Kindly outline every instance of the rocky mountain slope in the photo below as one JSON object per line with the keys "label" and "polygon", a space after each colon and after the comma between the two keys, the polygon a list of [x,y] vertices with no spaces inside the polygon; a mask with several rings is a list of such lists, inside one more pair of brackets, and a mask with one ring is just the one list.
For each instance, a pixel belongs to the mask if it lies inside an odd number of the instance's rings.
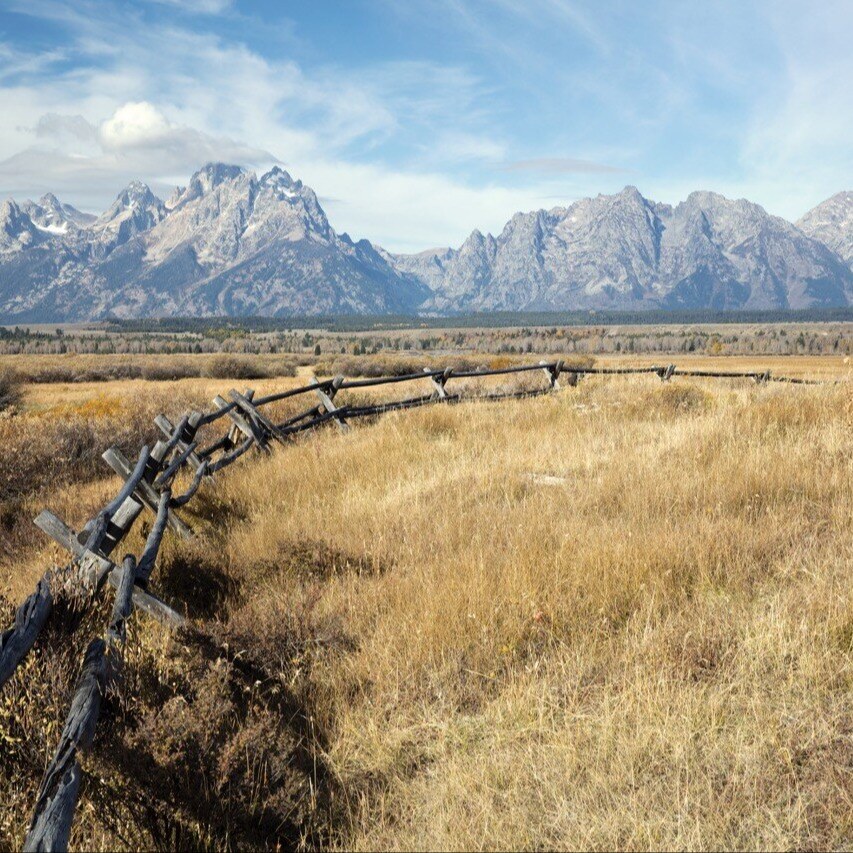
{"label": "rocky mountain slope", "polygon": [[841,258],[820,241],[746,200],[733,201],[711,192],[695,192],[675,208],[647,200],[632,186],[615,195],[580,200],[569,207],[514,215],[497,238],[475,231],[458,250],[447,249],[407,256],[393,256],[398,269],[429,286],[434,295],[421,307],[437,311],[479,310],[640,309],[645,308],[728,309],[796,308],[853,304],[853,277]]}
{"label": "rocky mountain slope", "polygon": [[333,230],[314,192],[278,167],[259,177],[236,166],[208,163],[164,203],[142,182],[132,182],[99,218],[85,214],[47,194],[37,202],[0,203],[0,317],[7,323],[147,316],[423,312],[436,313],[461,311],[680,308],[797,308],[853,304],[853,193],[840,193],[804,216],[797,227],[744,200],[733,201],[711,192],[695,192],[675,207],[650,201],[631,186],[614,195],[581,200],[569,206],[514,215],[497,237],[474,231],[459,249],[442,248],[413,255],[396,255]]}
{"label": "rocky mountain slope", "polygon": [[38,227],[24,208],[9,200],[0,209],[0,314],[10,322],[76,320],[107,317],[333,313],[379,313],[413,311],[430,292],[413,278],[402,275],[365,239],[357,243],[333,231],[313,191],[277,167],[259,178],[234,165],[208,164],[165,204],[139,181],[129,185],[102,216],[71,226],[70,215],[62,226],[49,230]]}
{"label": "rocky mountain slope", "polygon": [[853,267],[853,191],[844,191],[831,197],[808,212],[797,222],[797,226],[809,236],[822,242]]}

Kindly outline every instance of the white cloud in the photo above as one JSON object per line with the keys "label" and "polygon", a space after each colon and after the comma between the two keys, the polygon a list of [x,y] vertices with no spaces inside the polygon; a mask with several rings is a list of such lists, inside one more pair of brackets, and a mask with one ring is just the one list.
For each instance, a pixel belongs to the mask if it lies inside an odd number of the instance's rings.
{"label": "white cloud", "polygon": [[229,10],[233,7],[233,0],[149,0],[149,2],[176,7],[186,12],[202,14],[215,15],[221,14]]}
{"label": "white cloud", "polygon": [[[291,59],[268,60],[247,47],[173,25],[134,26],[134,22],[108,14],[94,15],[95,6],[86,3],[78,8],[33,0],[38,9],[72,31],[78,68],[30,78],[16,86],[0,87],[0,110],[13,117],[14,132],[0,123],[0,193],[35,196],[51,189],[84,209],[102,210],[128,180],[140,177],[162,193],[208,160],[221,160],[254,167],[279,159],[329,201],[330,215],[335,228],[400,249],[462,241],[474,227],[499,227],[517,207],[535,205],[536,193],[491,187],[479,188],[441,174],[448,162],[505,160],[506,147],[485,130],[482,82],[462,69],[425,62],[396,62],[370,67],[356,74],[329,66],[308,73]],[[409,151],[417,152],[417,167],[386,164],[377,149],[396,134],[406,137]]]}
{"label": "white cloud", "polygon": [[160,111],[149,102],[129,102],[120,108],[100,126],[99,137],[102,145],[106,150],[120,151],[131,148],[153,146],[158,147],[174,135],[175,130]]}
{"label": "white cloud", "polygon": [[514,161],[502,164],[500,168],[505,171],[532,172],[547,174],[575,173],[590,174],[612,174],[626,172],[623,169],[582,159],[559,157],[548,157]]}
{"label": "white cloud", "polygon": [[[508,0],[496,0],[496,8],[470,0],[442,0],[442,7],[472,55],[480,54],[482,74],[460,64],[400,59],[348,68],[300,64],[288,56],[266,57],[246,45],[208,33],[182,15],[141,16],[138,6],[114,6],[95,0],[5,0],[16,11],[48,19],[69,36],[61,49],[30,52],[0,44],[0,194],[33,195],[52,189],[85,209],[102,210],[128,180],[140,177],[162,192],[210,159],[258,166],[278,158],[326,199],[334,227],[398,250],[461,242],[474,227],[497,232],[512,213],[620,188],[624,180],[615,169],[627,165],[635,182],[652,197],[675,201],[699,186],[755,199],[773,211],[793,218],[850,179],[853,104],[845,82],[853,76],[853,61],[844,43],[853,8],[843,3],[806,14],[790,0],[775,15],[766,14],[787,64],[778,81],[758,56],[742,60],[753,33],[733,16],[737,5],[704,14],[733,20],[715,42],[686,12],[672,15],[651,3],[649,11],[660,43],[622,46],[602,12],[565,0],[537,0],[532,11]],[[537,139],[520,131],[521,115],[508,111],[504,90],[516,81],[537,105],[554,111],[545,119],[566,134]],[[554,55],[535,49],[540,36],[572,30],[601,62],[554,62]],[[673,173],[666,152],[682,153],[666,136],[685,127],[699,128],[693,173]],[[704,112],[705,85],[714,88],[708,100],[742,97],[744,115],[739,124],[720,123],[720,113]],[[394,4],[394,9],[412,9],[438,29],[450,25],[430,4]],[[229,13],[230,4],[219,0],[192,0],[181,8],[194,13]],[[596,107],[584,122],[571,114],[577,92]],[[727,163],[705,164],[703,153],[725,150]],[[510,34],[495,23],[501,15],[516,29]]]}

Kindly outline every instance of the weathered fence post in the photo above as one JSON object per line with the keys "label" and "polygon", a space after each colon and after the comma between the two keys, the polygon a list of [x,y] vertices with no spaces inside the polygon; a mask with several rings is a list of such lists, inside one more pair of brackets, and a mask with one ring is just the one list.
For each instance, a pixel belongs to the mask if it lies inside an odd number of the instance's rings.
{"label": "weathered fence post", "polygon": [[132,598],[136,575],[137,564],[133,555],[126,555],[122,563],[121,574],[116,592],[110,623],[107,632],[107,641],[109,646],[122,645],[126,642],[126,622],[132,611]]}
{"label": "weathered fence post", "polygon": [[[170,443],[174,440],[177,448],[181,451],[186,451],[195,439],[202,413],[194,411],[181,421],[178,427],[174,427],[166,416],[161,414],[154,418],[155,425],[164,433]],[[203,462],[194,452],[190,452],[187,459],[197,470]],[[182,429],[181,426],[186,421]]]}
{"label": "weathered fence post", "polygon": [[48,574],[39,580],[34,592],[21,604],[16,612],[14,625],[0,636],[0,689],[6,683],[22,660],[33,646],[51,611],[53,601]]}
{"label": "weathered fence post", "polygon": [[538,363],[543,366],[543,371],[549,380],[550,386],[550,390],[555,391],[559,390],[559,377],[563,367],[564,363],[561,359],[553,364],[549,364],[543,360]]}
{"label": "weathered fence post", "polygon": [[[85,577],[80,578],[91,588],[98,589],[106,579],[114,588],[119,586],[121,573],[117,566],[104,556],[87,551],[73,530],[54,514],[44,509],[35,520],[35,525],[62,546],[67,549],[81,566],[86,565]],[[158,598],[135,585],[132,595],[133,605],[172,628],[181,628],[187,623],[184,617]]]}
{"label": "weathered fence post", "polygon": [[[318,380],[314,376],[315,390],[321,402],[322,406],[330,415],[341,410],[333,403],[336,394],[344,380],[344,376],[338,375],[333,378],[326,391]],[[333,418],[338,427],[344,431],[349,430],[349,425],[341,415]]]}
{"label": "weathered fence post", "polygon": [[431,373],[429,368],[424,368],[424,372],[429,373],[429,377],[433,386],[433,393],[432,398],[436,400],[443,400],[447,398],[446,385],[453,372],[453,367],[447,367],[442,374],[437,376]]}
{"label": "weathered fence post", "polygon": [[[155,514],[158,510],[160,495],[149,480],[142,478],[137,483],[132,493]],[[109,466],[120,476],[126,480],[130,480],[131,474],[130,463],[117,447],[111,447],[101,455]],[[183,538],[189,538],[192,534],[191,530],[174,512],[170,511],[168,520],[170,528]],[[145,472],[150,476],[154,469],[148,468]]]}
{"label": "weathered fence post", "polygon": [[[262,452],[269,453],[265,436],[252,420],[244,416],[241,412],[235,411],[237,404],[233,402],[229,404],[222,396],[218,395],[212,400],[218,409],[227,411],[227,415],[234,424],[233,433],[241,432],[255,443],[256,447]],[[228,434],[232,446],[237,446],[236,435]],[[247,389],[245,396],[250,401],[254,393],[251,389]]]}
{"label": "weathered fence post", "polygon": [[48,851],[67,850],[71,827],[77,803],[81,778],[81,770],[78,760],[78,751],[87,751],[91,746],[98,717],[106,676],[104,639],[99,638],[92,641],[88,646],[70,710],[56,752],[43,777],[29,830],[23,847],[24,851]]}
{"label": "weathered fence post", "polygon": [[231,389],[229,394],[236,405],[247,417],[250,421],[254,422],[255,427],[261,432],[283,444],[286,443],[285,437],[275,425],[253,405],[252,401],[248,397],[241,394],[235,389]]}

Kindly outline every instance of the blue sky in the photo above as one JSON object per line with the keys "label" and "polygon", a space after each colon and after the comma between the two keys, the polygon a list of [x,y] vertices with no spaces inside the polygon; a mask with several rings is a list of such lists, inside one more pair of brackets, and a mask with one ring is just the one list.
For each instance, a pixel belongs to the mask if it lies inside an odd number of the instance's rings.
{"label": "blue sky", "polygon": [[636,185],[648,198],[675,203],[700,187],[759,202],[771,212],[793,219],[836,191],[853,188],[853,52],[853,2],[647,2],[551,0],[370,0],[255,2],[251,0],[74,0],[0,0],[0,196],[35,197],[48,190],[86,210],[101,211],[127,181],[139,177],[163,194],[207,160],[222,159],[258,169],[279,161],[318,192],[334,226],[397,251],[460,243],[474,227],[495,232],[516,211],[565,205],[578,198]]}

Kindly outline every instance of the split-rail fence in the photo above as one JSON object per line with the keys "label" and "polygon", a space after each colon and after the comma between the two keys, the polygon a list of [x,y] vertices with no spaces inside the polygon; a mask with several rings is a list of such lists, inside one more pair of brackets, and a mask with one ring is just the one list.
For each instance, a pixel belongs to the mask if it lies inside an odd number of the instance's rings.
{"label": "split-rail fence", "polygon": [[[32,593],[18,608],[13,626],[0,635],[0,690],[30,651],[51,614],[56,596],[78,596],[90,600],[107,586],[114,588],[114,607],[103,637],[94,638],[86,649],[67,719],[54,755],[43,776],[24,846],[24,850],[67,850],[82,774],[78,754],[91,748],[104,691],[120,680],[127,621],[134,607],[174,630],[186,626],[186,617],[152,592],[149,584],[166,528],[185,538],[193,533],[176,511],[191,501],[201,484],[254,448],[268,454],[273,442],[285,444],[300,433],[331,423],[345,431],[354,419],[433,404],[450,404],[469,399],[497,400],[538,396],[559,390],[561,381],[574,387],[583,375],[655,374],[664,382],[676,376],[745,379],[761,383],[822,384],[814,380],[773,376],[768,372],[731,372],[679,369],[675,365],[619,368],[577,367],[558,361],[478,370],[426,369],[420,373],[374,378],[349,379],[339,376],[260,397],[251,390],[229,392],[230,401],[217,395],[210,412],[189,411],[176,425],[162,414],[154,422],[165,438],[141,449],[135,461],[128,460],[116,447],[109,448],[102,457],[124,482],[117,495],[77,532],[47,509],[38,514],[34,524],[69,552],[72,560],[64,568],[47,570]],[[542,388],[470,395],[447,388],[451,381],[518,374],[532,371],[543,371],[548,381]],[[428,381],[428,393],[397,400],[357,405],[340,402],[340,391]],[[140,558],[128,555],[118,562],[112,556],[146,507],[155,518]],[[277,424],[261,410],[270,404],[301,396],[312,398],[311,406]],[[197,436],[203,426],[225,419],[227,434],[204,447]],[[172,486],[183,468],[193,473],[184,493],[173,494]]]}

